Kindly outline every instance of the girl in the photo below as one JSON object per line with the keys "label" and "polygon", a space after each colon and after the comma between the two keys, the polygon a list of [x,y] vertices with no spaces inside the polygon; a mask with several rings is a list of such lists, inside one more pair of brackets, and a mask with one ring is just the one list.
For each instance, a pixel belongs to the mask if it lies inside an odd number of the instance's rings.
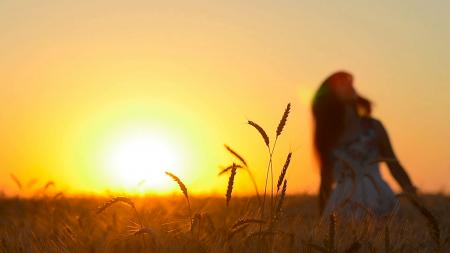
{"label": "girl", "polygon": [[397,159],[392,147],[387,133],[381,122],[371,117],[371,102],[357,94],[353,86],[353,76],[346,72],[337,72],[328,77],[322,84],[316,93],[313,102],[312,110],[315,124],[314,143],[320,167],[321,182],[319,192],[319,206],[321,214],[326,218],[331,212],[349,217],[361,218],[368,214],[382,217],[392,213],[398,202],[392,190],[382,178],[379,169],[379,161],[387,162],[390,172],[406,193],[415,194],[415,189],[408,175]]}

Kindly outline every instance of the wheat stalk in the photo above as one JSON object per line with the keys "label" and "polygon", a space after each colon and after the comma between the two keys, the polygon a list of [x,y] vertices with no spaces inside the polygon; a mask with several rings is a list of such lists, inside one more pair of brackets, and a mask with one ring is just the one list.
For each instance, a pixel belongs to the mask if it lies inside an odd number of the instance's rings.
{"label": "wheat stalk", "polygon": [[288,116],[290,112],[291,105],[289,102],[280,121],[276,131],[276,136],[278,137],[282,132],[287,120]]}
{"label": "wheat stalk", "polygon": [[172,173],[166,171],[165,174],[172,178],[179,186],[179,187],[186,199],[189,210],[191,213],[191,210],[190,199],[189,199],[187,187],[185,185],[181,180],[181,179]]}
{"label": "wheat stalk", "polygon": [[237,168],[242,168],[242,166],[240,165],[234,164],[236,165],[230,165],[222,169],[218,174],[219,176],[224,174],[231,170],[233,167],[234,166]]}
{"label": "wheat stalk", "polygon": [[44,192],[48,190],[49,187],[54,186],[55,186],[55,185],[54,181],[48,181],[43,188],[43,190]]}
{"label": "wheat stalk", "polygon": [[[243,166],[236,164],[234,166],[237,168],[241,168],[245,167],[245,169],[247,172],[251,180],[253,185],[259,202],[261,202],[258,187],[256,181],[253,174],[250,169],[247,163],[244,158],[235,151],[229,146],[225,144],[225,148],[243,164]],[[232,165],[231,165],[221,171],[219,174],[220,175],[230,170],[233,165]]]}
{"label": "wheat stalk", "polygon": [[275,215],[275,216],[277,220],[281,211],[281,209],[285,199],[285,196],[287,188],[287,181],[288,180],[284,179],[282,190],[278,202]]}
{"label": "wheat stalk", "polygon": [[[260,198],[258,187],[255,179],[254,176],[249,167],[244,167],[238,164],[235,164],[234,166],[238,169],[244,169],[248,174],[252,182],[253,186],[255,190],[256,195],[259,202],[261,201]],[[232,169],[233,165],[231,165],[230,165],[226,167],[220,170],[220,171],[218,174],[218,176],[220,176],[228,172]]]}
{"label": "wheat stalk", "polygon": [[240,161],[241,161],[244,166],[247,167],[248,167],[247,163],[241,155],[240,155],[230,147],[229,146],[225,144],[226,145],[224,145],[227,150]]}
{"label": "wheat stalk", "polygon": [[114,204],[120,202],[124,203],[135,209],[135,206],[132,200],[126,197],[114,197],[112,198],[99,207],[98,208],[96,213],[99,214],[106,210],[106,209],[110,207]]}
{"label": "wheat stalk", "polygon": [[267,190],[269,179],[269,171],[270,173],[270,190],[271,194],[270,209],[270,217],[274,216],[273,215],[274,201],[274,187],[273,182],[274,184],[273,175],[273,153],[274,153],[278,138],[281,134],[283,130],[287,120],[290,111],[291,105],[289,102],[278,125],[276,132],[276,136],[273,145],[272,149],[269,148],[269,160],[267,168],[265,182],[263,199],[261,211],[261,217],[265,216],[264,215],[265,205],[266,200]]}
{"label": "wheat stalk", "polygon": [[285,163],[278,179],[277,186],[277,193],[279,192],[280,188],[281,187],[286,174],[287,170],[289,166],[292,154],[292,152],[290,152],[287,157]]}
{"label": "wheat stalk", "polygon": [[139,222],[140,228],[144,227],[143,224],[142,219],[137,210],[133,201],[129,198],[121,196],[117,197],[114,197],[112,198],[108,201],[98,208],[96,213],[99,214],[103,212],[105,210],[113,205],[113,204],[121,202],[126,204],[130,206],[133,210],[137,220]]}
{"label": "wheat stalk", "polygon": [[265,223],[265,221],[260,219],[254,219],[250,218],[248,219],[239,219],[234,225],[233,223],[232,229],[235,229],[242,226],[246,224],[261,224]]}
{"label": "wheat stalk", "polygon": [[228,182],[226,196],[226,206],[228,207],[231,199],[233,187],[235,177],[236,173],[236,167],[234,163],[232,168],[230,176]]}
{"label": "wheat stalk", "polygon": [[268,135],[266,133],[263,128],[256,123],[252,121],[248,121],[248,124],[254,127],[261,135],[264,140],[265,143],[268,148],[270,148],[269,145],[270,142],[269,139]]}
{"label": "wheat stalk", "polygon": [[20,181],[14,174],[10,174],[11,179],[13,180],[19,189],[20,190],[22,189],[22,185]]}

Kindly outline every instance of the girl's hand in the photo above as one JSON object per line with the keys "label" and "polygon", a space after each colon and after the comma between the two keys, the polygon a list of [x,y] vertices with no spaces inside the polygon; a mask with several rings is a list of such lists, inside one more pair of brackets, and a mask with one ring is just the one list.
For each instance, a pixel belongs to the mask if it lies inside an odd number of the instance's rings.
{"label": "girl's hand", "polygon": [[418,189],[413,185],[411,185],[407,187],[403,190],[409,194],[414,195],[412,196],[417,196],[417,193]]}

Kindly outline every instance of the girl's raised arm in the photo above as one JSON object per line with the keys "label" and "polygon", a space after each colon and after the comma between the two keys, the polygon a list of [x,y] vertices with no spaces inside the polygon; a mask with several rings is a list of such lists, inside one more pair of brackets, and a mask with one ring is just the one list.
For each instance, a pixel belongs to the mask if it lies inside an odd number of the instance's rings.
{"label": "girl's raised arm", "polygon": [[410,178],[404,168],[398,160],[392,147],[390,139],[386,130],[381,122],[375,119],[375,128],[379,137],[378,140],[381,158],[386,159],[389,170],[392,175],[406,193],[416,194],[416,188],[413,184]]}

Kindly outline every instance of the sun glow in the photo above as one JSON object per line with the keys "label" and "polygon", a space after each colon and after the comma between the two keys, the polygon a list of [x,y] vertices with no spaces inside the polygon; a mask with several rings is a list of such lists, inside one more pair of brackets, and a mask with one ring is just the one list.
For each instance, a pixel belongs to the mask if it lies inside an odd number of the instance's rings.
{"label": "sun glow", "polygon": [[133,131],[123,135],[114,142],[105,154],[105,167],[113,176],[118,185],[125,187],[127,191],[138,192],[150,191],[163,192],[167,191],[172,188],[173,184],[170,180],[164,173],[166,171],[179,172],[181,164],[181,155],[170,140],[160,133],[154,133],[150,131]]}

